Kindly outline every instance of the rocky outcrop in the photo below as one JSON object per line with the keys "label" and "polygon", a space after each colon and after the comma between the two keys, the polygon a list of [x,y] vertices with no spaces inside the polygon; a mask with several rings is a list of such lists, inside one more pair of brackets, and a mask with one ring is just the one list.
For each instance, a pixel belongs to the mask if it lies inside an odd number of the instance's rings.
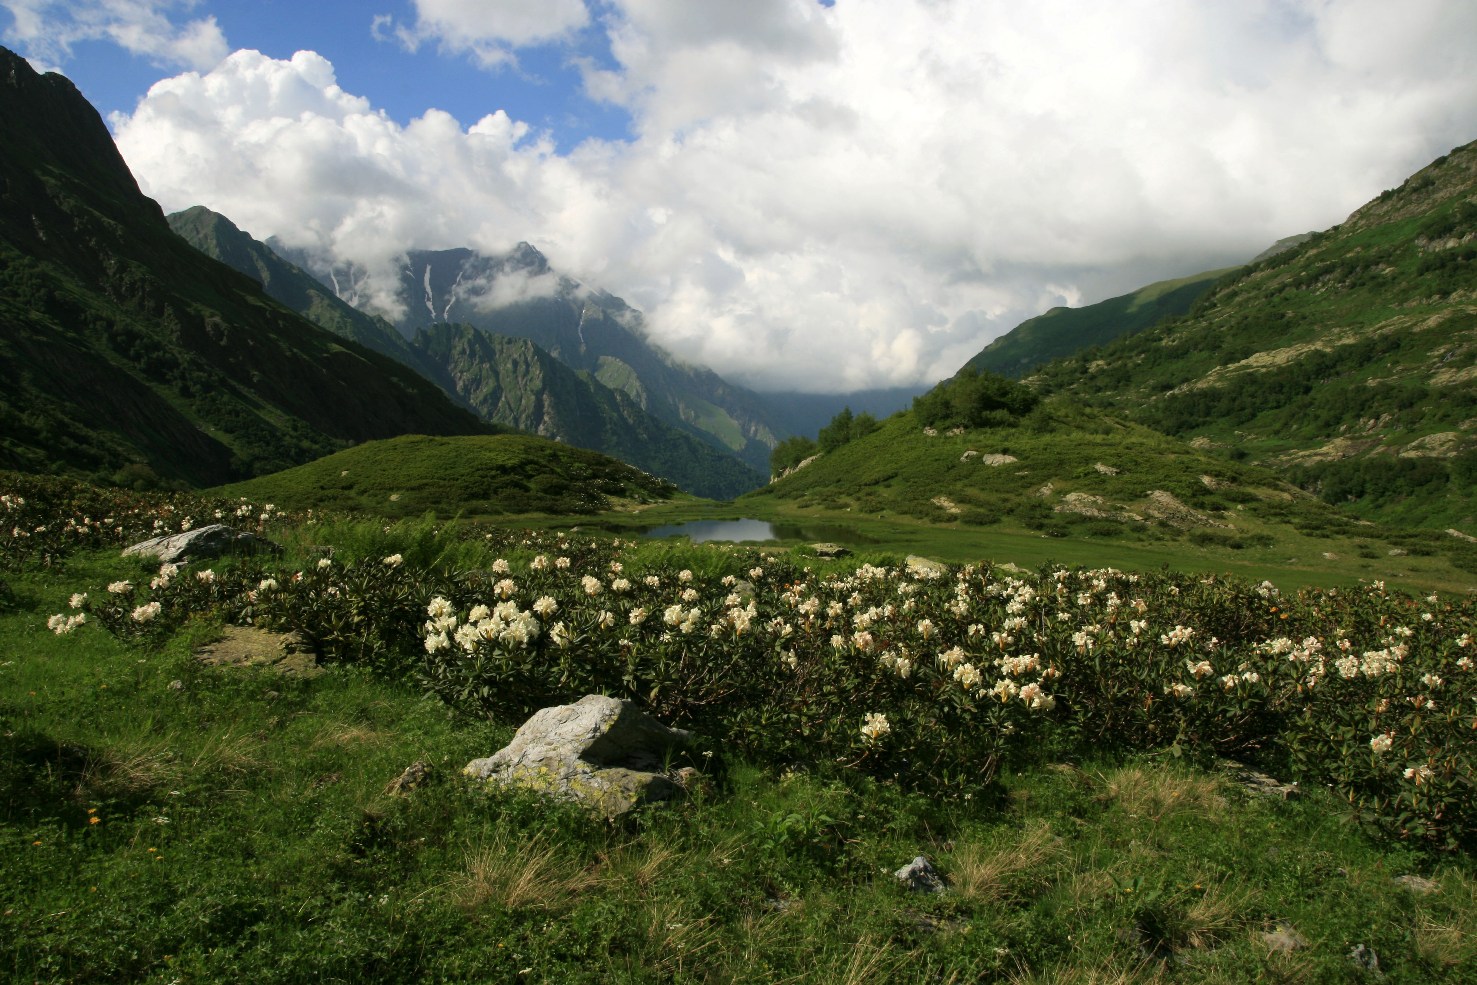
{"label": "rocky outcrop", "polygon": [[224,524],[213,524],[184,532],[158,537],[130,546],[123,551],[123,556],[155,557],[163,563],[181,564],[199,560],[213,559],[229,554],[280,553],[281,548],[273,542],[248,532],[242,532]]}
{"label": "rocky outcrop", "polygon": [[520,727],[510,744],[492,756],[468,763],[463,772],[475,779],[538,791],[560,799],[580,802],[608,816],[618,816],[645,802],[670,799],[679,793],[683,786],[676,772],[665,769],[672,753],[691,741],[687,732],[665,726],[628,701],[591,694],[573,704],[540,709]]}

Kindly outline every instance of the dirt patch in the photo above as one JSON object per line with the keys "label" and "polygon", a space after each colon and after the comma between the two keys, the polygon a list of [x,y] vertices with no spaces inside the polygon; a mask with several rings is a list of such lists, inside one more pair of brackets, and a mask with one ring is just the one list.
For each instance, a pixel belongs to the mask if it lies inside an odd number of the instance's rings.
{"label": "dirt patch", "polygon": [[305,677],[316,676],[322,672],[307,642],[297,633],[276,633],[255,627],[225,626],[220,640],[200,647],[195,654],[197,659],[210,666],[236,667],[263,667],[279,673]]}

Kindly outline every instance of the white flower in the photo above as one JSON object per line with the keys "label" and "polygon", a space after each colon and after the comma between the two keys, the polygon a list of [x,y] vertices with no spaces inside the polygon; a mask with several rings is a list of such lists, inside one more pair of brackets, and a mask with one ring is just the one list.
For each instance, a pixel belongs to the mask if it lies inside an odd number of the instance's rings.
{"label": "white flower", "polygon": [[87,599],[87,593],[74,593],[69,600],[69,607],[73,609],[80,609],[85,603]]}
{"label": "white flower", "polygon": [[614,614],[607,610],[602,610],[599,614],[597,621],[598,626],[603,629],[611,629],[615,624],[616,620]]}
{"label": "white flower", "polygon": [[510,572],[510,567],[508,561],[502,558],[498,558],[493,561],[491,567],[491,571],[496,574],[506,574]]}
{"label": "white flower", "polygon": [[612,581],[610,586],[613,592],[622,593],[628,591],[631,587],[630,581],[624,578],[617,578]]}
{"label": "white flower", "polygon": [[434,619],[439,619],[453,614],[453,607],[449,600],[440,596],[435,596],[430,602],[427,607],[427,614]]}
{"label": "white flower", "polygon": [[546,595],[542,596],[533,603],[532,610],[541,617],[547,618],[557,612],[559,607],[557,601],[551,597]]}
{"label": "white flower", "polygon": [[278,583],[275,578],[269,578],[261,580],[258,586],[258,590],[263,592],[275,590],[279,587]]}
{"label": "white flower", "polygon": [[195,573],[195,576],[198,581],[207,584],[211,584],[216,580],[216,576],[212,569],[204,569]]}
{"label": "white flower", "polygon": [[648,610],[644,607],[639,607],[632,610],[628,613],[628,620],[630,625],[637,626],[642,625],[648,616]]}
{"label": "white flower", "polygon": [[1394,737],[1393,733],[1385,732],[1372,737],[1369,743],[1372,751],[1377,754],[1381,754],[1389,750],[1392,746]]}
{"label": "white flower", "polygon": [[1417,786],[1430,778],[1435,774],[1428,766],[1422,765],[1417,767],[1409,767],[1404,770],[1403,775],[1406,780],[1412,780]]}
{"label": "white flower", "polygon": [[131,613],[131,617],[135,622],[142,623],[147,622],[157,617],[161,609],[160,602],[154,601],[135,608]]}
{"label": "white flower", "polygon": [[114,594],[125,594],[131,591],[133,586],[130,581],[116,581],[109,584],[107,587],[108,592]]}
{"label": "white flower", "polygon": [[973,689],[979,685],[982,678],[977,668],[971,663],[966,662],[955,668],[953,672],[953,679],[966,689]]}
{"label": "white flower", "polygon": [[597,595],[602,591],[604,586],[600,580],[592,576],[586,575],[581,578],[581,584],[582,588],[586,594],[592,597]]}
{"label": "white flower", "polygon": [[402,554],[396,553],[381,559],[384,565],[392,568],[400,566],[403,562]]}
{"label": "white flower", "polygon": [[692,571],[688,569],[684,569],[678,572],[678,581],[685,583],[691,582],[694,576]]}
{"label": "white flower", "polygon": [[865,739],[869,742],[875,742],[891,732],[891,726],[885,714],[878,712],[868,712],[865,717],[864,723],[860,730]]}
{"label": "white flower", "polygon": [[1166,685],[1163,692],[1178,699],[1187,699],[1193,696],[1194,692],[1194,687],[1181,683],[1174,683],[1176,684]]}

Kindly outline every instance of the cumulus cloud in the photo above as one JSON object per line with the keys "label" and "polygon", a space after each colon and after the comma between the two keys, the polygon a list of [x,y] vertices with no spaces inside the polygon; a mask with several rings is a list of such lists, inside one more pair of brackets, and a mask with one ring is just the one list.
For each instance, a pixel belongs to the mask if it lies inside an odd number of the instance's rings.
{"label": "cumulus cloud", "polygon": [[0,0],[0,6],[10,13],[14,21],[4,37],[7,43],[26,49],[35,60],[61,63],[71,52],[72,45],[86,41],[107,40],[164,68],[209,70],[230,51],[223,33],[213,16],[175,22],[175,14],[186,13],[198,5],[196,0]]}
{"label": "cumulus cloud", "polygon": [[497,67],[513,60],[515,49],[529,45],[549,43],[566,36],[589,23],[589,15],[583,0],[419,0],[413,0],[416,18],[413,24],[398,24],[391,15],[378,15],[373,22],[375,34],[383,40],[393,35],[411,51],[428,42],[434,42],[446,51],[469,54],[484,67]]}
{"label": "cumulus cloud", "polygon": [[[821,391],[927,382],[947,375],[992,338],[1053,305],[1097,300],[1155,280],[1246,259],[1285,234],[1328,226],[1442,152],[1477,136],[1472,37],[1477,37],[1477,7],[1462,0],[1410,0],[1394,17],[1384,0],[1245,0],[1129,0],[1109,6],[1054,0],[1022,5],[970,0],[848,0],[829,8],[809,0],[607,0],[592,8],[609,55],[583,62],[587,92],[632,113],[631,140],[586,142],[568,152],[497,109],[469,125],[431,108],[404,127],[336,84],[331,64],[307,51],[285,61],[239,51],[207,74],[188,73],[155,85],[133,114],[113,120],[120,147],[145,188],[169,209],[204,203],[250,229],[383,273],[405,249],[470,246],[495,253],[526,239],[544,251],[556,269],[621,295],[646,312],[649,329],[666,348],[752,385]],[[546,4],[534,21],[475,19],[477,10],[531,6],[420,0],[416,30],[443,43],[454,32],[511,50],[580,29],[583,4]]]}

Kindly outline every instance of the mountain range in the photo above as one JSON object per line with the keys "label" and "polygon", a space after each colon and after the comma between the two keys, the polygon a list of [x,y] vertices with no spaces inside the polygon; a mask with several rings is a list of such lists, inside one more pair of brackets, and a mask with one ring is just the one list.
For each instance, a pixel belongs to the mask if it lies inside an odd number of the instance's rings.
{"label": "mountain range", "polygon": [[68,80],[56,74],[40,75],[16,54],[0,48],[0,273],[0,361],[6,384],[0,391],[0,467],[43,471],[61,469],[107,478],[127,469],[134,480],[213,484],[305,462],[358,442],[410,432],[469,435],[496,431],[403,364],[319,328],[261,293],[260,284],[199,253],[172,232],[157,204],[141,194],[98,114]]}
{"label": "mountain range", "polygon": [[[370,306],[361,270],[333,267],[277,243],[262,243],[202,207],[168,217],[139,191],[97,114],[71,85],[0,49],[0,325],[0,369],[0,468],[79,473],[103,480],[208,485],[275,471],[396,434],[475,435],[514,429],[607,453],[704,495],[724,499],[761,485],[775,441],[846,398],[765,398],[673,358],[649,340],[640,314],[617,297],[562,276],[529,244],[495,257],[459,250],[407,252],[391,305]],[[867,395],[880,407],[914,404],[754,495],[799,511],[879,510],[942,524],[1010,523],[1053,535],[1091,527],[1103,536],[1254,542],[1282,523],[1313,531],[1373,520],[1414,527],[1469,544],[1477,506],[1477,143],[1455,149],[1328,231],[1291,239],[1248,265],[1158,284],[1083,309],[1058,309],[1024,323],[926,395],[897,390]]]}

